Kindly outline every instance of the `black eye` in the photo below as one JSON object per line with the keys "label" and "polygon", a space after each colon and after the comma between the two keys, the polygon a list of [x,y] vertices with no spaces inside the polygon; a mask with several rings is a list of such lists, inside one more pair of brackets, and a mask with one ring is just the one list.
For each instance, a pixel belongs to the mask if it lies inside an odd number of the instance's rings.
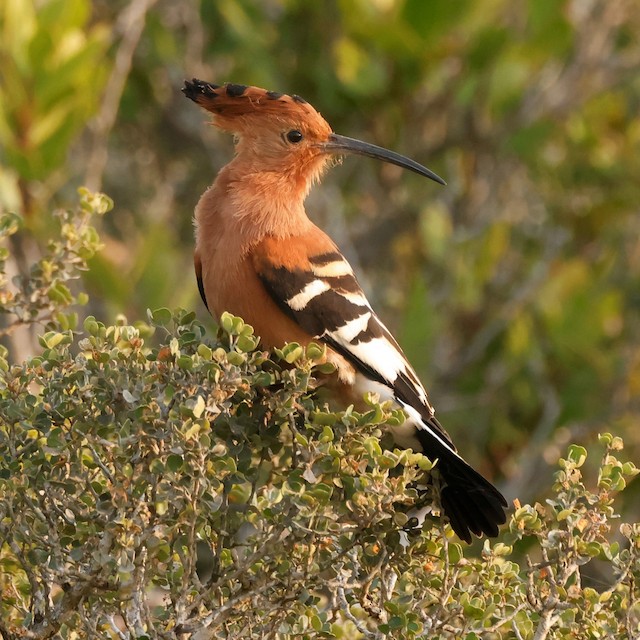
{"label": "black eye", "polygon": [[298,130],[290,130],[286,135],[287,140],[291,143],[296,144],[302,141],[303,137],[303,134]]}

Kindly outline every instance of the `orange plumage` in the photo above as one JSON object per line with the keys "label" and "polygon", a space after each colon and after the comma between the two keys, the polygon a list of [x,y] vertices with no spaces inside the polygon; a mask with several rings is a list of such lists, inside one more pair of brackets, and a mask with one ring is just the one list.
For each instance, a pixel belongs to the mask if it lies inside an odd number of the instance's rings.
{"label": "orange plumage", "polygon": [[370,390],[396,402],[409,415],[406,422],[392,431],[396,444],[421,451],[438,461],[434,475],[439,483],[442,508],[459,537],[469,542],[472,535],[497,535],[498,525],[504,522],[506,502],[500,492],[462,459],[438,420],[423,387],[397,342],[372,310],[350,266],[331,239],[308,219],[303,203],[313,183],[318,180],[332,156],[356,153],[399,165],[444,184],[438,176],[418,163],[385,149],[336,134],[318,112],[302,98],[234,84],[215,85],[195,80],[185,83],[184,94],[212,113],[214,125],[236,136],[236,154],[200,199],[195,211],[196,241],[194,263],[200,291],[207,308],[217,319],[225,310],[239,316],[252,325],[266,347],[277,347],[293,341],[305,344],[318,339],[328,346],[328,358],[337,365],[339,381],[355,395]]}

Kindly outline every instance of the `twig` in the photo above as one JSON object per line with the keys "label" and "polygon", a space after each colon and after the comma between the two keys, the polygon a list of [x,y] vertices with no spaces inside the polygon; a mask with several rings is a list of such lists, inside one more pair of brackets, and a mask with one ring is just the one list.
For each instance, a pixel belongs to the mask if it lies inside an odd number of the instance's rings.
{"label": "twig", "polygon": [[[526,605],[522,603],[517,606],[512,613],[505,617],[501,619],[496,623],[489,627],[484,627],[478,632],[483,634],[496,632],[505,624],[513,621],[517,614],[524,609]],[[519,633],[517,637],[521,637]]]}
{"label": "twig", "polygon": [[203,617],[195,619],[187,623],[183,623],[176,626],[175,631],[176,635],[190,633],[210,627],[212,631],[223,622],[218,619],[223,618],[227,611],[234,609],[237,605],[268,590],[274,586],[271,582],[258,588],[244,592],[235,597],[229,599],[218,608]]}
{"label": "twig", "polygon": [[336,596],[340,609],[343,614],[357,629],[365,638],[371,638],[376,639],[381,637],[378,633],[369,631],[351,612],[345,594],[344,586],[341,584],[337,587]]}
{"label": "twig", "polygon": [[513,631],[516,638],[516,640],[524,640],[524,638],[516,625],[514,620],[510,621],[512,622],[511,626]]}
{"label": "twig", "polygon": [[94,124],[94,137],[85,175],[85,185],[92,191],[99,191],[102,184],[102,178],[108,155],[106,140],[115,123],[121,98],[132,63],[133,56],[143,31],[147,13],[157,0],[133,0],[122,15],[123,29],[124,33],[116,56],[113,69],[106,86],[101,108]]}

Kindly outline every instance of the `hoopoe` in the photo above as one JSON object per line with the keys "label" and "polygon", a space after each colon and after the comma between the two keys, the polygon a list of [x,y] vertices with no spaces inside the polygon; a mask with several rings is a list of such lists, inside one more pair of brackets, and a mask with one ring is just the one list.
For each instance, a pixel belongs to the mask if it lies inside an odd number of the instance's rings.
{"label": "hoopoe", "polygon": [[437,418],[425,390],[398,343],[373,311],[350,266],[333,241],[307,217],[303,201],[334,155],[359,154],[398,165],[445,185],[444,181],[429,169],[397,153],[334,133],[322,116],[302,98],[233,83],[217,85],[195,79],[185,82],[183,94],[214,115],[212,124],[235,135],[236,157],[220,171],[211,187],[202,195],[195,209],[196,245],[194,263],[200,294],[209,311],[217,318],[226,310],[250,323],[266,348],[279,347],[286,343],[320,341],[327,345],[328,359],[335,364],[340,384],[361,399],[366,390],[377,392],[382,400],[392,399],[407,415],[406,423],[392,430],[396,445],[422,452],[435,462],[442,508],[458,538],[470,543],[472,534],[496,536],[505,516],[506,501],[501,492],[463,460]]}

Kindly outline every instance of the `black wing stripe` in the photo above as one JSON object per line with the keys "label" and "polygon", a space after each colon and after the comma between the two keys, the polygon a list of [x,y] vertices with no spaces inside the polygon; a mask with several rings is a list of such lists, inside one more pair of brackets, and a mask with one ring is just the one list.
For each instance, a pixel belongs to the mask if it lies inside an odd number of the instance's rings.
{"label": "black wing stripe", "polygon": [[199,292],[207,310],[209,310],[209,309],[206,298],[202,276],[198,274],[196,277],[197,281],[197,284]]}
{"label": "black wing stripe", "polygon": [[325,267],[326,272],[338,272],[343,275],[322,277],[306,270],[292,270],[282,267],[262,267],[258,274],[266,289],[281,310],[311,335],[325,342],[370,379],[390,388],[401,402],[411,406],[425,423],[426,429],[435,432],[444,445],[455,451],[450,438],[435,419],[425,391],[404,356],[401,349],[391,334],[375,315],[368,304],[354,275],[344,273],[349,267],[338,253],[326,253],[309,260]]}
{"label": "black wing stripe", "polygon": [[[284,267],[273,267],[266,273],[258,274],[264,284],[269,286],[269,291],[274,300],[279,303],[284,303],[298,294],[309,284],[317,279],[312,273],[300,270],[292,271]],[[287,305],[287,309],[291,310]]]}
{"label": "black wing stripe", "polygon": [[304,308],[297,312],[296,318],[300,325],[314,336],[319,337],[328,332],[335,332],[347,323],[358,318],[369,311],[367,308],[354,304],[335,291],[328,290],[310,300]]}
{"label": "black wing stripe", "polygon": [[327,331],[334,331],[340,328],[348,321],[356,319],[369,310],[365,307],[354,304],[334,290],[330,289],[312,297],[302,309],[295,310],[287,302],[303,291],[306,286],[318,279],[312,274],[302,271],[290,271],[284,268],[274,268],[268,273],[259,274],[265,287],[278,306],[282,310],[312,336],[319,337]]}
{"label": "black wing stripe", "polygon": [[329,264],[335,262],[344,262],[343,256],[338,252],[329,252],[320,254],[313,256],[309,258],[309,262],[313,265],[324,265]]}
{"label": "black wing stripe", "polygon": [[356,345],[361,343],[370,342],[372,339],[385,337],[381,325],[377,320],[374,315],[370,316],[366,329],[357,334],[350,342],[351,344]]}
{"label": "black wing stripe", "polygon": [[361,293],[361,288],[355,277],[352,275],[342,275],[344,276],[326,277],[321,277],[321,279],[331,286],[332,289],[347,293]]}
{"label": "black wing stripe", "polygon": [[415,408],[424,422],[429,428],[438,433],[453,450],[457,450],[449,435],[440,424],[434,415],[433,409],[428,402],[424,402],[417,392],[415,387],[409,380],[404,372],[400,372],[393,384],[394,395],[400,400],[409,405]]}

